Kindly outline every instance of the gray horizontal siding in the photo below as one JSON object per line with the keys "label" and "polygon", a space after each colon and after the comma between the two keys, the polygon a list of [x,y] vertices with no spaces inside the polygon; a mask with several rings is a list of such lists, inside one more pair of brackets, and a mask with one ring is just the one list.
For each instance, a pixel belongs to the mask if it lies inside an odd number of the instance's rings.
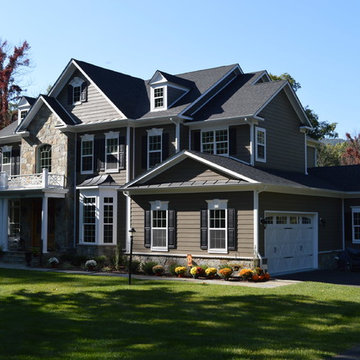
{"label": "gray horizontal siding", "polygon": [[289,171],[294,171],[305,172],[305,138],[304,134],[300,133],[299,129],[302,124],[297,116],[284,91],[281,91],[264,109],[259,115],[266,120],[258,124],[258,126],[266,129],[266,140],[267,146],[266,153],[267,163],[255,162],[255,165],[267,168],[271,168]]}
{"label": "gray horizontal siding", "polygon": [[144,210],[150,209],[150,201],[158,200],[169,201],[169,209],[173,209],[177,211],[177,249],[172,249],[167,253],[174,254],[211,255],[216,257],[216,254],[210,254],[205,250],[200,250],[200,210],[208,208],[206,200],[217,199],[229,199],[228,207],[237,209],[238,227],[238,251],[230,251],[228,255],[236,257],[253,257],[253,223],[252,192],[244,192],[242,193],[227,193],[225,197],[223,193],[199,194],[165,195],[159,195],[155,197],[149,196],[134,196],[131,208],[131,226],[135,228],[136,232],[134,238],[134,252],[147,252],[152,253],[150,249],[144,247]]}
{"label": "gray horizontal siding", "polygon": [[[88,86],[88,101],[82,103],[78,105],[69,105],[68,102],[67,84],[57,97],[59,101],[77,120],[85,123],[92,122],[100,122],[105,120],[118,119],[122,117],[119,114],[114,108],[96,88],[91,84],[87,80]],[[73,77],[78,77],[86,80],[83,75],[78,72],[76,72],[72,78],[68,81],[70,82]]]}

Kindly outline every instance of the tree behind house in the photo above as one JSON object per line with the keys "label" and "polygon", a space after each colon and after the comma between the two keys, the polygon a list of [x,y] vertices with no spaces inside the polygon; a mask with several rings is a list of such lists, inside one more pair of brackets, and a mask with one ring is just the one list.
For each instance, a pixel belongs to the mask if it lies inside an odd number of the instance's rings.
{"label": "tree behind house", "polygon": [[18,100],[23,89],[20,86],[15,79],[18,74],[19,68],[29,66],[29,60],[27,57],[30,46],[25,40],[22,45],[18,47],[15,47],[11,53],[8,47],[7,41],[0,41],[0,129],[10,124],[11,120],[11,115],[9,109],[11,102]]}
{"label": "tree behind house", "polygon": [[356,135],[353,137],[348,133],[346,133],[347,142],[346,143],[346,147],[344,152],[342,155],[341,159],[342,165],[356,165],[360,164],[360,134]]}

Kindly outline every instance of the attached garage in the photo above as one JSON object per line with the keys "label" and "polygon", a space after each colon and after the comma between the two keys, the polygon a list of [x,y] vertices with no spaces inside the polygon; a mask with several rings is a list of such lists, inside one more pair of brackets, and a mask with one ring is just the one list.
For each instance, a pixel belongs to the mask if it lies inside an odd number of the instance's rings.
{"label": "attached garage", "polygon": [[268,270],[271,274],[278,274],[294,272],[317,268],[318,244],[317,213],[313,213],[295,212],[287,213],[266,211],[264,220],[265,234],[265,257],[267,258]]}

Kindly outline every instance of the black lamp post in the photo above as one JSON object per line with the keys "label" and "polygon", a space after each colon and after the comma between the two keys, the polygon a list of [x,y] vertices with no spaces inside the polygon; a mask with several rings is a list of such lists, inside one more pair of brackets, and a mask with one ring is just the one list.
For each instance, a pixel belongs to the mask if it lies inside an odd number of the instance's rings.
{"label": "black lamp post", "polygon": [[132,227],[129,231],[130,235],[130,247],[129,251],[130,253],[128,267],[128,284],[131,285],[131,279],[132,263],[132,259],[133,241],[133,234],[137,231],[133,228]]}

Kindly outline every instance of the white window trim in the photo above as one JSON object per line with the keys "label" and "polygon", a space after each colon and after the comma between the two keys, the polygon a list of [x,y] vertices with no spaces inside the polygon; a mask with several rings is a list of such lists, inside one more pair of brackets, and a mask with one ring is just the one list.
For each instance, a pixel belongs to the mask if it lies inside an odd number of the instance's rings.
{"label": "white window trim", "polygon": [[[110,131],[112,132],[105,133],[105,172],[108,173],[115,173],[119,172],[119,165],[120,155],[119,157],[120,152],[119,133],[120,132],[114,132]],[[107,168],[108,164],[107,159],[107,155],[115,155],[112,153],[108,153],[107,150],[107,146],[108,148],[107,141],[110,139],[117,139],[117,155],[116,153],[117,159],[117,167],[114,169],[109,169]]]}
{"label": "white window trim", "polygon": [[[77,105],[82,103],[81,98],[81,89],[82,85],[85,81],[82,79],[78,77],[74,77],[70,83],[69,84],[73,87],[72,94],[72,101],[73,105]],[[79,101],[74,102],[74,89],[78,87],[80,87],[80,97]]]}
{"label": "white window trim", "polygon": [[[84,134],[86,135],[81,136],[81,159],[80,170],[81,174],[93,174],[94,170],[94,135]],[[83,142],[89,142],[91,141],[92,143],[92,154],[90,155],[84,155],[82,154],[82,150]],[[90,157],[91,155],[92,161],[92,166],[91,170],[89,170],[83,171],[83,157]]]}
{"label": "white window trim", "polygon": [[[228,207],[227,202],[228,204],[228,200],[223,200],[216,199],[212,200],[207,200],[208,206],[208,253],[222,253],[220,254],[228,253],[228,213],[227,211]],[[216,228],[216,229],[225,231],[225,248],[223,249],[214,249],[210,247],[210,233],[213,228],[210,228],[210,210],[225,210],[225,228]]]}
{"label": "white window trim", "polygon": [[[81,198],[80,216],[81,228],[81,243],[88,245],[95,245],[97,241],[98,237],[98,219],[99,215],[98,206],[98,197],[93,195],[82,195]],[[95,241],[93,242],[86,242],[84,239],[84,228],[87,223],[84,223],[84,198],[91,199],[95,199],[95,227]]]}
{"label": "white window trim", "polygon": [[[158,111],[167,110],[167,85],[166,85],[160,84],[162,85],[152,86],[151,89],[151,111]],[[163,88],[163,106],[161,107],[155,107],[155,89],[160,89],[158,88]]]}
{"label": "white window trim", "polygon": [[[12,146],[3,146],[2,148],[2,152],[1,163],[2,161],[1,171],[4,171],[3,168],[4,165],[6,166],[10,166],[10,177],[12,174]],[[4,156],[3,157],[4,152],[9,152],[10,154],[10,158],[9,156],[10,162],[4,164]]]}
{"label": "white window trim", "polygon": [[354,213],[360,213],[360,207],[354,207],[356,206],[352,207],[351,208],[352,212],[351,213],[352,233],[352,243],[354,244],[358,244],[360,243],[360,239],[355,239],[355,230],[354,232],[355,226],[359,226],[358,225],[354,225]]}
{"label": "white window trim", "polygon": [[[151,217],[150,222],[151,220],[151,251],[159,251],[163,252],[168,251],[168,205],[168,201],[162,201],[156,200],[158,201],[152,201],[150,202],[151,208]],[[164,247],[157,247],[153,246],[153,229],[165,229],[163,228],[153,228],[153,211],[157,211],[155,210],[162,210],[166,211],[166,229],[165,227],[166,233],[166,246]]]}
{"label": "white window trim", "polygon": [[[160,154],[160,164],[162,161],[162,155],[163,139],[162,137],[163,133],[163,129],[161,128],[153,128],[149,130],[147,130],[147,168],[149,171],[150,167],[150,153],[154,153],[159,152]],[[154,150],[150,151],[150,137],[152,137],[153,136],[160,136],[161,138],[161,143],[160,150]]]}
{"label": "white window trim", "polygon": [[[117,210],[118,206],[117,201],[117,189],[86,189],[80,190],[79,201],[80,199],[79,214],[79,245],[98,246],[115,246],[117,243],[117,222],[118,217]],[[84,242],[84,233],[83,212],[84,208],[83,203],[83,198],[85,197],[90,198],[95,197],[95,238],[95,243]],[[103,219],[104,211],[104,197],[113,197],[113,243],[104,243],[104,217]]]}
{"label": "white window trim", "polygon": [[[202,134],[205,132],[213,132],[213,143],[214,155],[224,156],[228,157],[229,155],[229,144],[230,146],[229,139],[229,127],[224,127],[226,128],[215,128],[201,129],[200,139],[201,145],[201,152],[205,152],[203,150],[203,138]],[[216,141],[216,131],[220,131],[222,130],[226,130],[227,132],[227,153],[219,154],[217,154]],[[223,141],[222,141],[220,142],[225,142]]]}
{"label": "white window trim", "polygon": [[[256,161],[266,163],[266,151],[267,153],[266,144],[266,129],[258,127],[256,127],[255,130],[255,159]],[[258,145],[264,146],[264,158],[259,158],[258,153]],[[260,131],[261,132],[264,134],[264,144],[258,144],[258,140],[257,135]]]}

